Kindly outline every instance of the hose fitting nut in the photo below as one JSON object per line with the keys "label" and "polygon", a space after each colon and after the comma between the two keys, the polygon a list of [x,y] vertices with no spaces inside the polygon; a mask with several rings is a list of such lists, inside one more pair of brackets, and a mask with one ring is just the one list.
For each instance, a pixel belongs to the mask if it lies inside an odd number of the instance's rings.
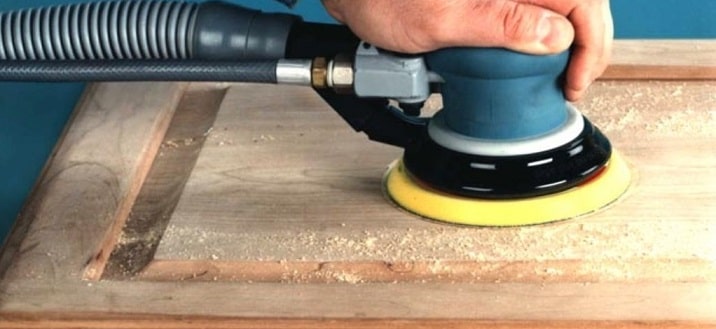
{"label": "hose fitting nut", "polygon": [[346,55],[338,55],[329,63],[328,72],[328,85],[339,92],[352,92],[354,84],[354,73],[353,64],[350,57]]}
{"label": "hose fitting nut", "polygon": [[312,84],[314,88],[319,89],[324,89],[329,87],[327,79],[328,71],[328,64],[326,58],[318,57],[313,60],[312,65],[311,72]]}

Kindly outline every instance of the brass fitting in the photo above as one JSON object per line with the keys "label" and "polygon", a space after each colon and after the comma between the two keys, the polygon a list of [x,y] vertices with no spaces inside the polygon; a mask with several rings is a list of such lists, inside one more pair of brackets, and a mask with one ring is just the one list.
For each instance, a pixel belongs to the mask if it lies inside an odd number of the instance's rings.
{"label": "brass fitting", "polygon": [[318,57],[313,60],[311,72],[312,80],[312,86],[317,89],[324,89],[329,87],[328,80],[328,63],[326,59],[322,57]]}

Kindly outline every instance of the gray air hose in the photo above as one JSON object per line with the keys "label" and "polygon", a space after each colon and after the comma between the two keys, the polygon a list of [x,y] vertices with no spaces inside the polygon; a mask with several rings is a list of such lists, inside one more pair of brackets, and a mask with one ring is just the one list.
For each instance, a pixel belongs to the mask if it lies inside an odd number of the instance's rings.
{"label": "gray air hose", "polygon": [[253,61],[235,62],[213,61],[171,61],[149,60],[140,62],[122,60],[109,63],[100,61],[46,61],[31,63],[20,61],[11,61],[0,65],[0,77],[5,80],[12,81],[76,82],[95,81],[214,81],[268,83],[277,83],[277,61]]}
{"label": "gray air hose", "polygon": [[148,1],[122,0],[57,6],[0,13],[0,80],[66,81],[95,80],[114,78],[109,80],[124,80],[121,74],[131,74],[131,80],[142,80],[143,73],[147,80],[161,80],[163,73],[166,80],[189,80],[203,76],[203,80],[210,80],[210,74],[217,74],[216,81],[223,80],[218,75],[222,69],[232,69],[232,81],[241,81],[244,74],[247,81],[275,79],[278,60],[285,57],[287,43],[293,24],[301,20],[297,16],[284,14],[268,14],[217,1],[198,3],[171,1]]}

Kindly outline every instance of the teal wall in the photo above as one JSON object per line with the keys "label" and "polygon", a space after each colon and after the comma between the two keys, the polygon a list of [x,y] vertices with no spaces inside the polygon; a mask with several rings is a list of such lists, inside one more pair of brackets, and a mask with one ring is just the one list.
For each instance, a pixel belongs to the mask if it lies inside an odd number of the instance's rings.
{"label": "teal wall", "polygon": [[[55,85],[41,84],[20,84],[0,83],[0,241],[2,240],[23,203],[64,125],[75,102],[82,90],[82,85],[76,84]],[[0,10],[7,10],[26,5],[38,6],[51,4],[55,2],[50,0],[29,0],[25,1],[7,0],[0,0]]]}
{"label": "teal wall", "polygon": [[713,21],[716,17],[716,1],[712,0],[612,0],[611,5],[615,23],[615,33],[617,38],[716,38],[716,25]]}
{"label": "teal wall", "polygon": [[[14,84],[0,83],[0,239],[10,227],[54,145],[82,89],[82,85],[74,84]],[[712,22],[716,14],[716,0],[612,0],[612,8],[615,20],[617,38],[716,38],[716,25]],[[302,0],[293,11],[312,21],[332,21],[320,6],[318,0]],[[21,6],[27,7],[70,2],[53,0],[0,0],[0,10],[7,10]],[[234,0],[233,2],[247,6],[272,11],[289,11],[271,0]]]}

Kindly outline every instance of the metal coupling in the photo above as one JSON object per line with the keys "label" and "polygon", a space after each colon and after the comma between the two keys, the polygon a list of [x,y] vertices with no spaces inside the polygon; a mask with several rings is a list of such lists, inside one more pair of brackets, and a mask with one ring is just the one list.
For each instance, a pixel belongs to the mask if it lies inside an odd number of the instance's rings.
{"label": "metal coupling", "polygon": [[312,82],[312,86],[317,89],[323,89],[328,88],[327,75],[328,77],[328,63],[326,58],[321,57],[317,57],[312,61],[311,74]]}
{"label": "metal coupling", "polygon": [[311,60],[295,60],[281,59],[278,63],[276,70],[277,83],[284,84],[308,86],[312,86],[312,64]]}
{"label": "metal coupling", "polygon": [[338,92],[352,92],[354,85],[354,73],[353,64],[350,57],[348,55],[340,54],[331,61],[328,66],[328,74],[327,78],[328,86],[331,87]]}
{"label": "metal coupling", "polygon": [[322,57],[315,58],[312,62],[311,73],[311,85],[317,89],[322,89],[331,88],[340,93],[352,93],[354,86],[354,73],[353,64],[349,55],[339,55],[330,61]]}

